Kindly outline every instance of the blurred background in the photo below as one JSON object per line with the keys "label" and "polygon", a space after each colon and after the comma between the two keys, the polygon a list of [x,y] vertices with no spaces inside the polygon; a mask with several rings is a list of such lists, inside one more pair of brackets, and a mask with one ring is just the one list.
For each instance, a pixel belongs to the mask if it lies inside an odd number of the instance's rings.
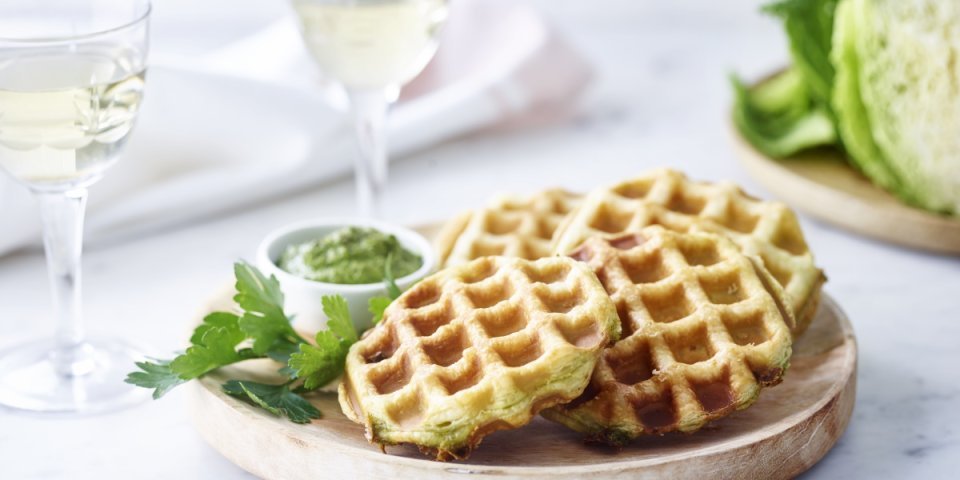
{"label": "blurred background", "polygon": [[[257,244],[269,230],[306,217],[349,215],[355,211],[348,131],[340,113],[342,98],[325,84],[298,37],[290,4],[279,0],[154,0],[150,63],[143,118],[120,165],[92,192],[88,244],[85,253],[85,314],[91,331],[123,336],[158,354],[178,348],[206,298],[230,284],[230,265],[239,258],[251,259]],[[483,203],[493,192],[532,192],[555,185],[582,192],[657,166],[672,166],[704,180],[730,179],[764,199],[776,196],[751,180],[735,158],[729,117],[733,94],[728,77],[733,73],[753,81],[790,61],[781,23],[757,12],[763,1],[530,0],[523,3],[491,0],[483,24],[517,34],[517,42],[551,46],[556,56],[527,69],[554,73],[532,86],[509,68],[492,70],[499,81],[484,104],[470,103],[452,93],[436,97],[437,85],[487,92],[461,77],[429,69],[401,98],[391,137],[393,155],[384,218],[395,223],[421,226]],[[957,259],[910,251],[855,236],[801,217],[808,243],[830,279],[825,289],[847,310],[857,330],[861,348],[858,402],[850,428],[835,449],[810,472],[828,477],[942,475],[952,459],[936,452],[960,444],[957,423],[937,421],[938,412],[953,409],[957,398],[956,373],[941,361],[954,347],[935,340],[960,336],[959,323],[930,322],[914,337],[899,337],[907,320],[956,318],[960,265]],[[73,478],[134,476],[140,478],[242,478],[244,474],[204,444],[193,430],[185,413],[185,392],[177,391],[167,401],[150,403],[112,415],[72,420],[40,419],[0,413],[0,452],[19,452],[3,467],[9,478],[39,478],[77,471]],[[49,333],[49,296],[43,258],[31,226],[37,217],[17,185],[0,183],[0,243],[8,252],[0,256],[0,347]],[[182,184],[151,194],[161,199],[124,196],[132,185],[158,185],[197,173],[197,164],[212,176],[200,180],[215,194],[176,203]],[[325,165],[304,182],[257,178],[257,168],[289,170],[308,164]],[[466,48],[471,52],[509,53],[511,48],[477,30]],[[566,85],[536,109],[528,100],[554,83]],[[463,117],[498,101],[504,104],[497,115]],[[497,18],[497,7],[518,15],[510,24]],[[150,164],[149,175],[135,172],[141,159]],[[98,205],[97,196],[130,199]],[[233,184],[229,172],[252,177]],[[902,360],[891,360],[891,351],[905,352]],[[438,60],[449,47],[441,40]],[[11,213],[7,205],[28,205]]]}

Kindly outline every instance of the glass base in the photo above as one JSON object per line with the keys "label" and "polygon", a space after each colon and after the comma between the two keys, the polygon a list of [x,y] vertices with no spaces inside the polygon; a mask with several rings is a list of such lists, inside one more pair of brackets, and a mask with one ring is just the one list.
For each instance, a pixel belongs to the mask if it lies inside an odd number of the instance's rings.
{"label": "glass base", "polygon": [[32,412],[74,414],[98,413],[112,411],[133,405],[149,398],[150,391],[124,383],[126,374],[136,369],[134,362],[142,360],[144,356],[131,346],[116,340],[87,340],[67,354],[71,357],[69,362],[63,362],[62,353],[55,350],[53,340],[44,340],[17,346],[0,353],[0,406]]}

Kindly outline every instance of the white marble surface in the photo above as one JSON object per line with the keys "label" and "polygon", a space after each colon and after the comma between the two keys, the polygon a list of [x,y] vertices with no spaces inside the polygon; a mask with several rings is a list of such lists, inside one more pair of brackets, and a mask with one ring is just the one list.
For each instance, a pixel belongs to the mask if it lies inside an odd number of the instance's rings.
{"label": "white marble surface", "polygon": [[[734,70],[755,76],[785,61],[784,39],[776,24],[756,14],[758,2],[744,0],[717,2],[687,0],[666,2],[543,0],[537,1],[597,65],[598,79],[578,115],[568,122],[531,131],[487,133],[453,141],[402,160],[392,168],[390,220],[413,224],[442,218],[482,201],[493,191],[529,191],[552,184],[583,190],[656,165],[674,165],[704,179],[732,178],[762,196],[773,196],[750,181],[733,156],[726,115],[731,95],[725,76]],[[852,318],[860,343],[859,391],[853,421],[835,448],[806,475],[812,478],[956,478],[960,445],[960,348],[960,259],[935,256],[884,245],[802,218],[807,237],[830,280],[826,287]],[[239,258],[251,259],[258,240],[272,228],[304,217],[351,213],[351,182],[344,179],[263,207],[143,238],[90,246],[85,256],[86,310],[91,330],[125,336],[160,354],[180,346],[188,322],[209,296],[230,279],[230,263]],[[114,414],[75,419],[30,417],[0,411],[0,477],[13,479],[84,478],[244,478],[248,476],[203,443],[186,418],[184,391],[174,391],[166,399]],[[262,0],[244,2],[157,0],[155,50],[160,55],[192,54],[221,45],[286,12],[282,2]],[[51,332],[43,259],[39,252],[29,251],[0,259],[0,347]]]}

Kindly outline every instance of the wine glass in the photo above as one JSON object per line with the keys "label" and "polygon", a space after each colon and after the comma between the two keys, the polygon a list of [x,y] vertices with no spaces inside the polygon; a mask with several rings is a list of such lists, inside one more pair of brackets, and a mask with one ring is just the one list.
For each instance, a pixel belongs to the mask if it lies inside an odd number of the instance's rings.
{"label": "wine glass", "polygon": [[398,98],[400,87],[418,74],[433,56],[437,48],[437,34],[447,15],[447,0],[293,0],[293,5],[300,19],[301,29],[306,45],[325,76],[342,85],[347,92],[359,147],[355,178],[359,211],[366,216],[382,215],[383,197],[387,174],[385,123],[387,107]]}
{"label": "wine glass", "polygon": [[143,357],[126,343],[113,339],[96,340],[85,337],[81,315],[81,258],[83,221],[88,187],[100,179],[105,171],[116,161],[127,140],[137,115],[143,92],[150,0],[0,0],[0,169],[33,192],[41,209],[45,249],[57,323],[54,339],[18,345],[0,354],[0,405],[36,412],[95,412],[116,409],[142,399],[142,390],[122,382],[131,363]]}

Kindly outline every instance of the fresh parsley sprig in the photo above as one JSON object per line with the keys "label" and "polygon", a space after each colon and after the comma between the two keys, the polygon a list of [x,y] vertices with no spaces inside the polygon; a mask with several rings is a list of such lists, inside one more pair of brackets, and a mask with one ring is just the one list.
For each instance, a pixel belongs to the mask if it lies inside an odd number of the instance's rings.
{"label": "fresh parsley sprig", "polygon": [[291,354],[288,365],[297,378],[303,379],[303,387],[307,390],[312,390],[320,387],[336,379],[341,373],[349,347],[358,340],[358,335],[350,319],[347,302],[340,296],[322,298],[323,309],[328,318],[328,329],[318,332],[315,337],[316,345],[305,343],[299,344],[299,352]]}
{"label": "fresh parsley sprig", "polygon": [[[284,365],[278,372],[288,379],[282,384],[274,385],[242,380],[229,380],[223,386],[224,392],[250,402],[276,415],[284,416],[296,423],[307,423],[312,419],[321,418],[321,412],[300,394],[322,387],[342,374],[347,352],[359,337],[350,316],[346,300],[338,295],[322,297],[323,310],[328,318],[328,329],[318,332],[313,345],[297,333],[283,309],[284,296],[275,277],[266,277],[254,267],[244,262],[239,262],[234,265],[236,295],[234,299],[240,312],[215,312],[207,315],[191,335],[189,348],[173,359],[136,362],[139,371],[128,374],[127,383],[154,390],[153,398],[158,399],[177,386],[224,366],[250,359],[269,358]],[[401,293],[388,269],[384,275],[391,298],[377,297],[371,299],[368,306],[376,324],[390,302]]]}
{"label": "fresh parsley sprig", "polygon": [[322,413],[302,396],[292,391],[289,384],[273,385],[249,381],[229,380],[223,386],[224,392],[230,395],[245,399],[253,404],[263,408],[275,415],[284,416],[295,423],[308,423],[313,419],[322,418]]}

